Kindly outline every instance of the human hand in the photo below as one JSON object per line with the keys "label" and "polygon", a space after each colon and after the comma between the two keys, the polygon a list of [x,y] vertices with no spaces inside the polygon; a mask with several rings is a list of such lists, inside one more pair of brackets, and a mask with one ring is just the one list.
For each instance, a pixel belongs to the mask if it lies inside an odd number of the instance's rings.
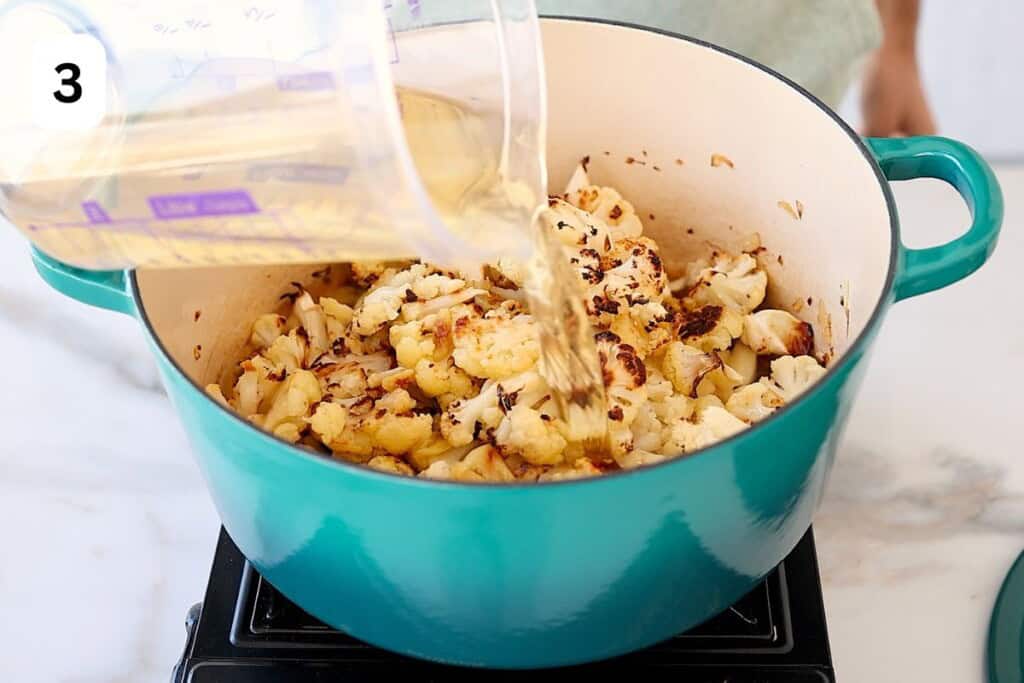
{"label": "human hand", "polygon": [[936,125],[924,91],[916,58],[913,54],[883,48],[873,59],[865,75],[861,103],[864,134],[875,137],[893,137],[935,134]]}

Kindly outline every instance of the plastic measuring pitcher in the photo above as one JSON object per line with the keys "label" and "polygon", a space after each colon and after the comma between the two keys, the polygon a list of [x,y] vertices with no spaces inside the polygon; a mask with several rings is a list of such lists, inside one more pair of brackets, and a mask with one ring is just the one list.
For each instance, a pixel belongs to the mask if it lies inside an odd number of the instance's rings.
{"label": "plastic measuring pitcher", "polygon": [[418,258],[455,268],[529,250],[530,217],[546,195],[544,147],[545,99],[538,21],[532,0],[465,0],[431,5],[431,0],[173,0],[16,0],[0,6],[0,49],[29,67],[2,76],[9,106],[0,115],[0,212],[49,255],[83,268],[301,262]]}

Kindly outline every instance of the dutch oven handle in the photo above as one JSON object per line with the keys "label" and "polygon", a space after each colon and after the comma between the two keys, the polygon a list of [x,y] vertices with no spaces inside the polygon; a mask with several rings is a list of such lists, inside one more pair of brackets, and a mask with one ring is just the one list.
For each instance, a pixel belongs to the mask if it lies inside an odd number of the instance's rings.
{"label": "dutch oven handle", "polygon": [[867,142],[886,178],[891,181],[930,178],[940,179],[952,185],[966,201],[972,217],[972,224],[966,233],[946,244],[920,249],[900,247],[900,257],[895,286],[895,297],[897,301],[942,288],[961,280],[981,267],[991,255],[996,245],[1001,227],[1004,208],[1001,188],[991,168],[977,152],[961,142],[941,137],[921,136],[906,138],[866,138]]}
{"label": "dutch oven handle", "polygon": [[33,246],[31,250],[33,262],[41,277],[52,287],[63,294],[85,304],[130,315],[135,315],[136,309],[128,283],[127,273],[121,270],[109,271],[95,271],[76,268],[52,258]]}

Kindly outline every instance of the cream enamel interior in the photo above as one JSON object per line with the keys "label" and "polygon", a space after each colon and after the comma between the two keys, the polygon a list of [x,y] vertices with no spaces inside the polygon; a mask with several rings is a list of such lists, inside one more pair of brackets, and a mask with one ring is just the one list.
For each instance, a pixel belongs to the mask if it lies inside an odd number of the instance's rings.
{"label": "cream enamel interior", "polygon": [[[759,255],[770,274],[770,304],[787,309],[814,325],[818,354],[828,354],[833,364],[868,322],[884,290],[891,253],[891,229],[887,203],[875,173],[847,134],[825,111],[791,87],[754,66],[707,47],[647,31],[590,22],[545,19],[543,32],[549,94],[548,162],[551,191],[560,191],[579,160],[588,156],[592,181],[615,187],[637,207],[647,234],[658,241],[669,269],[706,250],[709,239],[728,249],[738,249],[749,234],[758,232],[765,250]],[[301,266],[142,270],[137,277],[142,304],[155,332],[178,365],[199,385],[224,379],[239,360],[253,320],[260,314],[276,310],[294,280],[317,292],[319,263]],[[732,163],[712,166],[712,155],[722,155]]]}

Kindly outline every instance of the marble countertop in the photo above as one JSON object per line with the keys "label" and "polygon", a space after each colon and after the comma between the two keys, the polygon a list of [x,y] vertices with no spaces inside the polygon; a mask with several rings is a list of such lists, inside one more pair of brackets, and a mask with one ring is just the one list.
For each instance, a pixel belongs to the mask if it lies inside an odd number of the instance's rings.
{"label": "marble countertop", "polygon": [[[0,644],[0,680],[24,683],[128,683],[165,681],[183,648],[185,611],[202,598],[218,530],[217,516],[189,454],[183,431],[164,395],[138,326],[126,317],[87,308],[50,291],[36,275],[14,230],[0,228],[0,346],[7,389],[0,394],[3,436],[0,440]],[[1009,204],[1001,245],[990,263],[972,278],[940,292],[896,305],[884,326],[815,527],[834,662],[841,683],[909,680],[964,683],[983,680],[984,644],[990,610],[1004,574],[1024,546],[1024,457],[1017,446],[1024,364],[1024,311],[1018,296],[1024,238],[1024,167],[998,169]],[[936,182],[921,181],[896,188],[907,244],[921,247],[949,239],[967,225],[967,210],[949,189]]]}

